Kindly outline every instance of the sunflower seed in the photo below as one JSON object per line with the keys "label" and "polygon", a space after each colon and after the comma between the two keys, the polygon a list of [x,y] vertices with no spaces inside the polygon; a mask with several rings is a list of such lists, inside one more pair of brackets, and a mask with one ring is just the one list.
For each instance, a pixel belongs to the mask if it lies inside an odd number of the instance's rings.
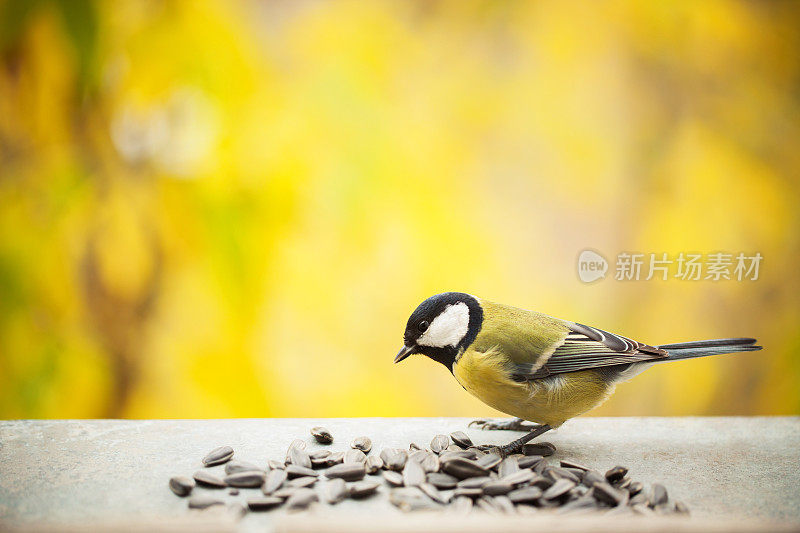
{"label": "sunflower seed", "polygon": [[296,448],[301,450],[305,450],[306,448],[306,443],[304,440],[300,439],[296,439],[294,440],[293,440],[289,447],[289,449]]}
{"label": "sunflower seed", "polygon": [[572,468],[581,470],[585,472],[590,470],[590,468],[578,463],[572,461],[566,460],[561,460],[559,465],[563,468]]}
{"label": "sunflower seed", "polygon": [[595,483],[605,483],[606,481],[605,477],[596,470],[588,470],[584,475],[582,480],[582,484],[590,488],[594,486]]}
{"label": "sunflower seed", "polygon": [[535,466],[539,463],[543,461],[543,457],[539,455],[532,455],[528,456],[522,456],[518,458],[518,466],[522,469],[527,469],[531,468]]}
{"label": "sunflower seed", "polygon": [[224,480],[227,485],[233,487],[240,487],[244,488],[253,487],[259,487],[264,483],[266,475],[264,472],[259,470],[260,471],[250,471],[238,472],[225,477]]}
{"label": "sunflower seed", "polygon": [[666,488],[662,484],[658,483],[653,483],[651,487],[651,491],[650,502],[652,508],[658,505],[665,504],[668,502],[668,494]]}
{"label": "sunflower seed", "polygon": [[452,439],[453,443],[463,449],[473,446],[473,443],[468,435],[467,435],[462,431],[457,431],[450,434],[450,438]]}
{"label": "sunflower seed", "polygon": [[365,467],[368,474],[374,474],[378,472],[383,466],[383,461],[379,456],[375,455],[371,455],[367,457],[365,463]]}
{"label": "sunflower seed", "polygon": [[234,520],[239,520],[247,514],[248,510],[243,504],[236,502],[227,505],[226,513]]}
{"label": "sunflower seed", "polygon": [[333,437],[331,433],[327,429],[323,427],[318,426],[311,429],[311,433],[317,442],[321,444],[329,444],[333,442]]}
{"label": "sunflower seed", "polygon": [[448,503],[448,499],[444,497],[440,491],[433,485],[429,483],[422,483],[419,487],[422,492],[432,500],[438,503],[443,505]]}
{"label": "sunflower seed", "polygon": [[328,449],[320,449],[322,450],[317,450],[313,452],[310,452],[309,455],[310,459],[314,460],[315,459],[325,459],[331,455],[333,453]]}
{"label": "sunflower seed", "polygon": [[294,447],[290,447],[287,453],[287,456],[289,460],[287,464],[295,465],[310,469],[312,465],[311,459],[309,455],[305,450]]}
{"label": "sunflower seed", "polygon": [[286,499],[292,496],[298,489],[294,487],[285,486],[275,491],[275,492],[270,495],[276,497],[283,499]]}
{"label": "sunflower seed", "polygon": [[363,437],[358,437],[353,440],[351,444],[351,447],[359,450],[368,455],[372,447],[372,441],[368,437],[362,436]]}
{"label": "sunflower seed", "polygon": [[409,445],[409,451],[414,451],[421,450],[424,448],[418,444],[414,442],[411,442]]}
{"label": "sunflower seed", "polygon": [[571,480],[562,478],[555,481],[553,485],[544,492],[543,498],[547,500],[553,500],[562,496],[571,490],[576,484]]}
{"label": "sunflower seed", "polygon": [[204,466],[208,467],[224,463],[228,461],[233,457],[234,451],[230,446],[222,446],[217,448],[216,448],[207,454],[203,459]]}
{"label": "sunflower seed", "polygon": [[519,504],[515,504],[515,507],[518,514],[525,515],[530,515],[537,514],[538,510],[533,504],[525,503],[521,503]]}
{"label": "sunflower seed", "polygon": [[285,469],[288,478],[291,479],[298,477],[307,476],[317,477],[320,474],[312,469],[297,465],[293,464],[289,464]]}
{"label": "sunflower seed", "polygon": [[450,443],[450,440],[448,436],[440,434],[435,436],[432,440],[430,444],[430,448],[434,453],[438,454],[445,450]]}
{"label": "sunflower seed", "polygon": [[288,481],[288,485],[292,487],[299,488],[309,487],[315,484],[318,478],[309,476],[301,476],[303,477],[298,477]]}
{"label": "sunflower seed", "polygon": [[511,514],[515,513],[515,509],[514,505],[509,498],[503,495],[500,495],[492,497],[492,502],[497,509],[506,514]]}
{"label": "sunflower seed", "polygon": [[325,476],[330,479],[339,478],[349,481],[355,481],[363,479],[366,474],[365,464],[361,463],[351,463],[349,464],[343,464],[334,466],[325,471]]}
{"label": "sunflower seed", "polygon": [[408,459],[413,460],[419,463],[421,463],[422,460],[427,452],[425,450],[417,449],[412,451],[408,452]]}
{"label": "sunflower seed", "polygon": [[419,450],[411,454],[409,458],[419,463],[422,468],[427,473],[437,472],[440,467],[439,457],[432,452],[424,450]]}
{"label": "sunflower seed", "polygon": [[391,485],[397,487],[402,487],[404,482],[402,474],[396,471],[387,470],[382,473],[385,480]]}
{"label": "sunflower seed", "polygon": [[515,490],[507,494],[508,498],[514,503],[532,503],[539,499],[543,495],[542,490],[537,487],[531,486],[527,486]]}
{"label": "sunflower seed", "polygon": [[223,479],[216,476],[205,470],[198,470],[193,475],[194,480],[199,484],[203,486],[215,488],[223,488],[227,486]]}
{"label": "sunflower seed", "polygon": [[673,510],[668,504],[664,503],[665,504],[660,504],[655,506],[653,509],[657,515],[666,515],[671,514]]}
{"label": "sunflower seed", "polygon": [[461,496],[457,497],[453,500],[453,510],[458,514],[464,515],[469,513],[472,509],[473,505],[472,498]]}
{"label": "sunflower seed", "polygon": [[372,480],[367,480],[354,483],[350,486],[349,493],[350,497],[355,499],[367,497],[375,493],[380,485],[380,483]]}
{"label": "sunflower seed", "polygon": [[384,463],[384,467],[390,470],[402,471],[407,460],[407,453],[403,450],[388,448],[386,448],[381,451],[380,456]]}
{"label": "sunflower seed", "polygon": [[605,479],[610,483],[615,483],[622,480],[628,472],[628,468],[620,466],[615,466],[607,471],[605,474]]}
{"label": "sunflower seed", "polygon": [[358,463],[363,464],[366,460],[366,456],[362,450],[356,449],[350,449],[345,452],[343,460],[344,464],[349,464]]}
{"label": "sunflower seed", "polygon": [[260,497],[247,498],[247,506],[252,511],[261,511],[268,510],[281,505],[284,500],[280,498],[269,496],[264,496]]}
{"label": "sunflower seed", "polygon": [[473,461],[463,458],[456,457],[442,464],[442,470],[446,473],[450,474],[460,479],[464,479],[470,477],[479,477],[486,476],[490,470],[482,467]]}
{"label": "sunflower seed", "polygon": [[691,513],[690,512],[688,508],[684,503],[680,502],[675,502],[674,509],[675,513],[687,515]]}
{"label": "sunflower seed", "polygon": [[288,498],[286,503],[287,509],[292,510],[304,509],[313,503],[318,501],[317,493],[313,489],[305,488],[298,489]]}
{"label": "sunflower seed", "polygon": [[406,487],[417,486],[424,482],[425,482],[426,476],[425,472],[420,464],[414,460],[408,460],[405,465],[402,475],[404,484]]}
{"label": "sunflower seed", "polygon": [[649,504],[647,495],[644,490],[635,495],[631,497],[629,501],[629,505],[633,507],[640,504],[644,504],[646,506]]}
{"label": "sunflower seed", "polygon": [[312,469],[319,469],[328,467],[328,459],[326,458],[324,459],[311,459]]}
{"label": "sunflower seed", "polygon": [[548,442],[541,442],[537,443],[528,443],[523,446],[522,451],[524,455],[539,455],[545,457],[550,456],[554,454],[556,449],[554,445]]}
{"label": "sunflower seed", "polygon": [[474,446],[473,446],[468,448],[464,451],[471,453],[473,457],[472,458],[476,460],[479,459],[484,456],[488,453]]}
{"label": "sunflower seed", "polygon": [[325,463],[326,467],[334,466],[338,464],[342,464],[344,459],[344,452],[333,452],[326,458]]}
{"label": "sunflower seed", "polygon": [[645,503],[637,503],[630,506],[631,510],[636,514],[643,515],[655,515],[654,511]]}
{"label": "sunflower seed", "polygon": [[492,453],[490,453],[483,456],[476,461],[477,464],[487,469],[492,469],[496,466],[500,464],[503,459],[499,455]]}
{"label": "sunflower seed", "polygon": [[393,489],[389,495],[389,502],[404,512],[408,512],[418,510],[437,508],[417,487],[404,487]]}
{"label": "sunflower seed", "polygon": [[249,471],[263,471],[263,469],[258,466],[251,463],[240,461],[229,461],[225,466],[224,472],[228,475],[240,472]]}
{"label": "sunflower seed", "polygon": [[472,454],[465,450],[458,449],[457,451],[450,451],[450,450],[442,452],[439,456],[440,462],[445,462],[449,460],[453,459],[457,457],[468,459],[472,459]]}
{"label": "sunflower seed", "polygon": [[270,459],[268,462],[268,466],[270,470],[279,469],[284,469],[285,467],[285,463],[275,460]]}
{"label": "sunflower seed", "polygon": [[564,514],[568,513],[573,514],[590,512],[596,510],[598,506],[597,502],[589,495],[568,502],[561,507],[558,512],[560,514]]}
{"label": "sunflower seed", "polygon": [[456,498],[463,496],[471,498],[477,498],[483,494],[482,488],[471,488],[457,487],[454,492],[453,496]]}
{"label": "sunflower seed", "polygon": [[516,472],[520,471],[517,458],[513,456],[511,456],[502,460],[498,467],[498,473],[501,478],[505,477]]}
{"label": "sunflower seed", "polygon": [[205,495],[195,495],[190,498],[188,502],[188,507],[192,509],[205,509],[212,506],[218,505],[222,505],[225,503],[223,501],[213,497]]}
{"label": "sunflower seed", "polygon": [[288,476],[285,470],[280,470],[276,469],[269,472],[266,478],[266,480],[262,487],[262,492],[266,495],[270,495],[281,487],[286,480]]}
{"label": "sunflower seed", "polygon": [[628,495],[623,491],[618,490],[608,483],[594,483],[591,493],[596,500],[611,506],[616,506],[623,502],[623,501]]}
{"label": "sunflower seed", "polygon": [[439,489],[443,490],[455,488],[457,484],[458,479],[450,475],[438,472],[429,473],[426,478],[427,483],[432,485]]}
{"label": "sunflower seed", "polygon": [[570,492],[571,495],[575,497],[581,497],[587,494],[587,493],[591,490],[586,487],[582,485],[577,485],[577,486],[573,488]]}
{"label": "sunflower seed", "polygon": [[634,514],[631,508],[626,505],[622,504],[608,510],[603,514],[608,515],[613,515],[617,516],[622,515],[630,515]]}
{"label": "sunflower seed", "polygon": [[627,489],[631,496],[635,496],[636,495],[642,491],[644,487],[642,483],[637,481],[630,483],[630,485],[628,485]]}
{"label": "sunflower seed", "polygon": [[463,450],[464,457],[472,460],[476,460],[485,454],[476,448],[472,447]]}
{"label": "sunflower seed", "polygon": [[487,483],[482,487],[485,494],[492,496],[504,495],[510,493],[514,488],[514,486],[506,481],[500,480],[494,480]]}
{"label": "sunflower seed", "polygon": [[195,481],[191,478],[184,476],[174,476],[169,481],[169,488],[178,496],[184,497],[190,494],[195,486]]}
{"label": "sunflower seed", "polygon": [[537,487],[541,489],[541,490],[545,490],[552,486],[553,482],[551,479],[534,473],[534,478],[527,482],[529,485]]}
{"label": "sunflower seed", "polygon": [[501,479],[507,483],[514,485],[521,485],[529,482],[534,479],[538,477],[533,471],[529,470],[520,470],[502,478]]}
{"label": "sunflower seed", "polygon": [[551,467],[545,470],[545,475],[548,476],[555,481],[559,479],[567,479],[577,484],[581,482],[580,478],[571,472],[566,469],[559,467]]}
{"label": "sunflower seed", "polygon": [[475,504],[482,510],[490,514],[496,515],[501,513],[500,509],[495,506],[491,498],[484,497],[480,497],[475,500]]}
{"label": "sunflower seed", "polygon": [[348,494],[348,490],[346,482],[340,478],[336,478],[326,482],[325,489],[326,500],[331,504],[335,504],[340,502],[346,498]]}
{"label": "sunflower seed", "polygon": [[459,488],[481,488],[488,483],[492,481],[492,478],[487,476],[483,476],[479,477],[467,478],[458,482],[456,486]]}

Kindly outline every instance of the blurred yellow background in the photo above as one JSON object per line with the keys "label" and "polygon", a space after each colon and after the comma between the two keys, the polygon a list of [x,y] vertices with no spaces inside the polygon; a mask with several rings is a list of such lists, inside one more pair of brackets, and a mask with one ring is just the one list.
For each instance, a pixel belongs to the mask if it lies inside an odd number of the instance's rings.
{"label": "blurred yellow background", "polygon": [[[492,415],[491,411],[462,390],[444,368],[420,356],[393,366],[408,315],[426,296],[453,289],[593,325],[654,344],[729,336],[757,336],[764,351],[658,366],[625,385],[594,415],[800,414],[800,232],[798,184],[800,173],[800,6],[793,2],[321,2],[5,1],[0,9],[0,417],[211,417]],[[580,282],[575,259],[584,247],[600,250],[611,262],[619,252],[760,252],[764,257],[758,281],[618,281]]]}

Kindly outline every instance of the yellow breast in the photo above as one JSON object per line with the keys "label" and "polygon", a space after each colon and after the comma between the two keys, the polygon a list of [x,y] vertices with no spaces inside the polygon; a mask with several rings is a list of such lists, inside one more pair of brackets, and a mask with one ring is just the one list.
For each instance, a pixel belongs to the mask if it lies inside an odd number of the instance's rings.
{"label": "yellow breast", "polygon": [[604,382],[596,372],[590,370],[567,373],[529,382],[520,383],[512,380],[508,360],[496,347],[486,352],[471,350],[464,352],[453,367],[453,373],[458,382],[469,392],[491,407],[507,414],[527,420],[556,427],[568,419],[583,413],[603,403],[613,391],[614,386]]}

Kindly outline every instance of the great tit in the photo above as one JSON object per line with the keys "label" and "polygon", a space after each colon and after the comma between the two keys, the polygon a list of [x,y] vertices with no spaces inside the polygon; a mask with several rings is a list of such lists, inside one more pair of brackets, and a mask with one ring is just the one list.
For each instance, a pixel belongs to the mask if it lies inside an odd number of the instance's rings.
{"label": "great tit", "polygon": [[464,389],[491,407],[517,418],[507,422],[475,421],[483,429],[530,429],[528,434],[496,450],[503,455],[512,453],[532,439],[572,418],[599,406],[613,393],[616,384],[628,380],[657,363],[721,354],[760,350],[753,338],[732,338],[678,343],[653,346],[592,327],[538,313],[484,300],[466,293],[448,292],[430,297],[420,304],[409,318],[404,335],[404,345],[393,361],[397,364],[416,352],[444,365]]}

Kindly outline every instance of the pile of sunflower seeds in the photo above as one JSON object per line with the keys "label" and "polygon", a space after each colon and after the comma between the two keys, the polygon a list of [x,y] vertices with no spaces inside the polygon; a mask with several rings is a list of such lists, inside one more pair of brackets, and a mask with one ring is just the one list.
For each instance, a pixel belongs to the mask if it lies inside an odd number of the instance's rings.
{"label": "pile of sunflower seeds", "polygon": [[[188,508],[203,509],[225,504],[224,500],[214,494],[227,488],[230,495],[238,496],[243,489],[255,493],[246,495],[246,507],[239,505],[240,512],[278,509],[300,510],[324,503],[334,505],[347,498],[362,499],[386,492],[391,503],[403,511],[446,509],[453,512],[466,513],[476,510],[497,514],[515,513],[527,514],[550,510],[561,513],[602,512],[613,514],[688,514],[687,506],[679,502],[671,502],[664,486],[655,482],[649,487],[628,477],[628,468],[617,466],[603,473],[572,461],[562,460],[557,464],[548,459],[555,451],[555,446],[547,442],[526,444],[521,453],[505,457],[475,447],[466,433],[458,431],[449,435],[435,435],[427,449],[412,443],[408,450],[386,448],[375,454],[369,437],[354,438],[346,452],[323,449],[308,451],[304,440],[293,440],[283,460],[270,460],[263,466],[233,459],[234,451],[230,446],[222,446],[211,451],[202,459],[206,469],[198,470],[192,477],[176,476],[169,480],[169,487],[177,496],[188,497]],[[333,442],[333,435],[325,428],[315,427],[310,431],[317,443],[327,445]],[[224,464],[224,475],[213,473],[210,467]],[[210,490],[192,494],[197,486]]]}

